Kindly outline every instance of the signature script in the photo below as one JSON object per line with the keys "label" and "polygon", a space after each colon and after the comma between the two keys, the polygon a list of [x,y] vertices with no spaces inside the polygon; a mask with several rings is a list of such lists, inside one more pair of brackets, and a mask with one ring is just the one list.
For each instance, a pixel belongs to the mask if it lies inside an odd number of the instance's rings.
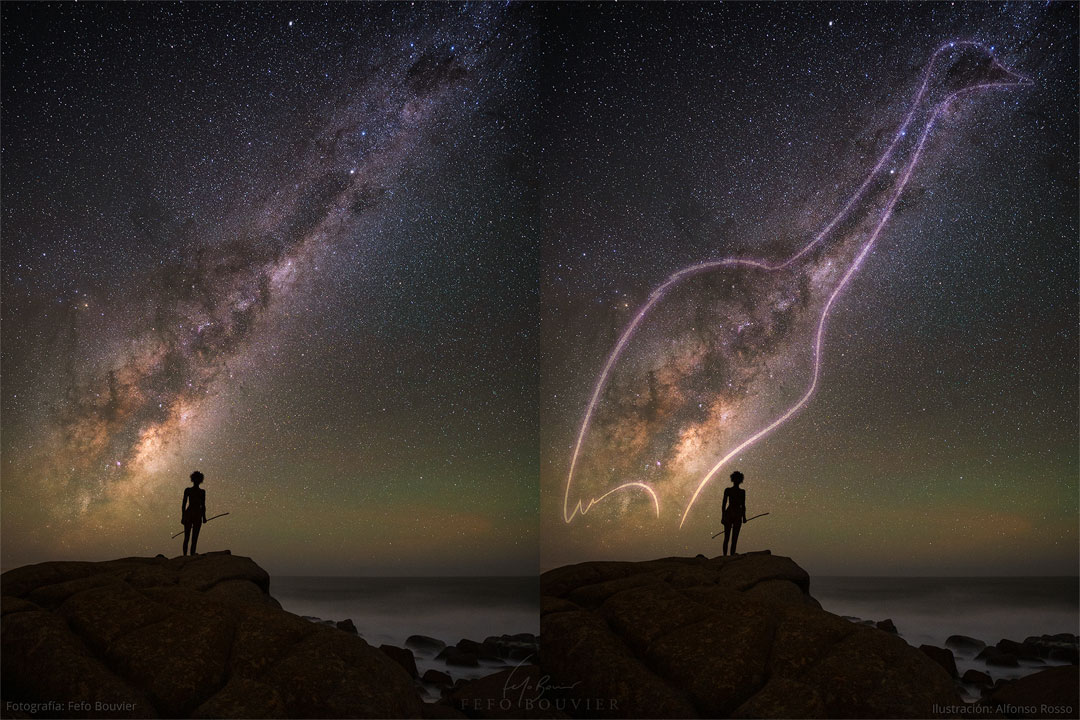
{"label": "signature script", "polygon": [[545,695],[549,691],[569,690],[575,688],[581,681],[566,685],[553,684],[549,675],[542,675],[534,681],[531,677],[524,675],[515,676],[515,672],[534,657],[530,654],[513,667],[504,685],[503,692],[503,699],[509,700],[516,697],[518,707],[534,703]]}

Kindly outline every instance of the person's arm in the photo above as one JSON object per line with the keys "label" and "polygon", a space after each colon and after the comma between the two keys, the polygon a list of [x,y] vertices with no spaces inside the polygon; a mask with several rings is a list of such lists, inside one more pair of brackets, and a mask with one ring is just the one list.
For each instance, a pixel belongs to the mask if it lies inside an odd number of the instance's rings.
{"label": "person's arm", "polygon": [[726,488],[723,494],[722,505],[722,519],[724,516],[725,511],[726,513],[726,508],[729,502],[729,498],[730,494]]}
{"label": "person's arm", "polygon": [[205,491],[203,491],[202,514],[202,522],[207,523],[206,512]]}
{"label": "person's arm", "polygon": [[744,523],[747,522],[746,512],[745,491],[743,491],[742,514],[742,520]]}
{"label": "person's arm", "polygon": [[187,504],[189,500],[189,495],[187,490],[185,489],[183,495],[181,513],[181,521],[183,524]]}

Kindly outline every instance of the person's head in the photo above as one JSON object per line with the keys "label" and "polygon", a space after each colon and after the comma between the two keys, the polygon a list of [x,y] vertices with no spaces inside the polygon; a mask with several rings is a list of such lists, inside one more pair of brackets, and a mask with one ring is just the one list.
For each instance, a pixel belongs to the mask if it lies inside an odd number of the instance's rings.
{"label": "person's head", "polygon": [[195,471],[191,474],[190,478],[194,486],[198,486],[203,482],[204,476],[200,471]]}
{"label": "person's head", "polygon": [[744,476],[742,472],[736,471],[731,474],[730,478],[732,483],[737,486],[743,482]]}

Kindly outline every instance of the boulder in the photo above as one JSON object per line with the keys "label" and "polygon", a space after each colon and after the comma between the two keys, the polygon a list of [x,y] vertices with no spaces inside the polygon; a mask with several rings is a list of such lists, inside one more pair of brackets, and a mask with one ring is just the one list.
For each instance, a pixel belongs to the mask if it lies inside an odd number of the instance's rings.
{"label": "boulder", "polygon": [[1006,639],[1002,639],[996,645],[997,649],[1004,653],[1012,655],[1018,658],[1027,659],[1039,659],[1040,656],[1039,649],[1036,645],[1028,642],[1021,643]]}
{"label": "boulder", "polygon": [[969,669],[962,675],[962,680],[967,683],[982,687],[988,687],[993,685],[993,680],[990,675],[981,671],[973,669]]}
{"label": "boulder", "polygon": [[[540,669],[549,686],[561,688],[559,710],[575,717],[929,717],[935,705],[960,705],[960,697],[946,669],[896,636],[860,625],[823,611],[809,593],[810,577],[788,558],[761,553],[715,558],[672,558],[643,562],[589,562],[553,570],[541,576],[542,599]],[[589,700],[606,702],[604,709],[585,705]]]}
{"label": "boulder", "polygon": [[1032,636],[1025,639],[1024,645],[1034,647],[1040,657],[1046,659],[1057,662],[1065,662],[1076,665],[1080,659],[1077,636],[1069,634]]}
{"label": "boulder", "polygon": [[1045,669],[1031,675],[1001,683],[984,701],[987,705],[994,706],[1007,705],[1022,710],[1013,716],[1039,718],[1075,718],[1080,707],[1080,670],[1072,665]]}
{"label": "boulder", "polygon": [[879,629],[893,634],[898,634],[898,631],[892,619],[886,619],[877,622],[875,626]]}
{"label": "boulder", "polygon": [[421,703],[409,675],[399,665],[360,638],[285,612],[269,594],[270,576],[251,559],[222,552],[175,558],[128,558],[104,562],[55,562],[16,568],[0,576],[3,600],[0,694],[4,703],[59,702],[69,717],[100,716],[95,703],[107,703],[109,717],[420,717]]}
{"label": "boulder", "polygon": [[453,679],[446,673],[433,669],[428,669],[422,676],[422,681],[441,687],[448,687],[453,685]]}
{"label": "boulder", "polygon": [[950,650],[929,645],[924,644],[918,648],[929,656],[933,660],[940,665],[954,678],[958,677],[958,673],[953,654]]}
{"label": "boulder", "polygon": [[960,635],[952,635],[947,638],[945,643],[946,647],[965,655],[973,655],[981,651],[986,647],[986,643],[982,641],[968,636]]}
{"label": "boulder", "polygon": [[1065,647],[1050,648],[1047,658],[1052,661],[1068,663],[1074,665],[1080,664],[1080,651],[1075,647],[1069,648]]}
{"label": "boulder", "polygon": [[410,635],[405,642],[405,646],[409,648],[427,653],[436,653],[442,650],[446,647],[446,643],[435,638],[421,635]]}
{"label": "boulder", "polygon": [[345,620],[339,621],[335,624],[337,628],[354,635],[358,635],[359,633],[355,624],[351,618],[346,618]]}
{"label": "boulder", "polygon": [[450,646],[443,649],[435,658],[441,659],[448,665],[467,667],[478,667],[478,653],[465,651],[455,646]]}
{"label": "boulder", "polygon": [[413,654],[411,650],[394,646],[384,644],[379,647],[380,650],[397,663],[409,673],[411,677],[417,678],[419,675]]}
{"label": "boulder", "polygon": [[976,659],[984,660],[989,665],[1003,667],[1018,667],[1019,663],[1017,657],[1010,653],[1006,653],[995,646],[988,646],[978,653]]}
{"label": "boulder", "polygon": [[535,661],[538,655],[539,645],[536,637],[531,634],[526,633],[513,635],[491,636],[485,639],[481,646],[481,658],[498,659],[518,661]]}

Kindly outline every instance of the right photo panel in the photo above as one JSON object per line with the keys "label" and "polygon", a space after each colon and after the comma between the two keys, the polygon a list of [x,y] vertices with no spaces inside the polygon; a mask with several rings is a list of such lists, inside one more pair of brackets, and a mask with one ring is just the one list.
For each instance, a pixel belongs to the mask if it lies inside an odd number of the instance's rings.
{"label": "right photo panel", "polygon": [[1078,604],[1077,5],[1064,2],[1018,4],[622,4],[541,6],[538,132],[541,211],[541,682],[530,702],[537,709],[578,717],[837,717],[1076,716]]}

